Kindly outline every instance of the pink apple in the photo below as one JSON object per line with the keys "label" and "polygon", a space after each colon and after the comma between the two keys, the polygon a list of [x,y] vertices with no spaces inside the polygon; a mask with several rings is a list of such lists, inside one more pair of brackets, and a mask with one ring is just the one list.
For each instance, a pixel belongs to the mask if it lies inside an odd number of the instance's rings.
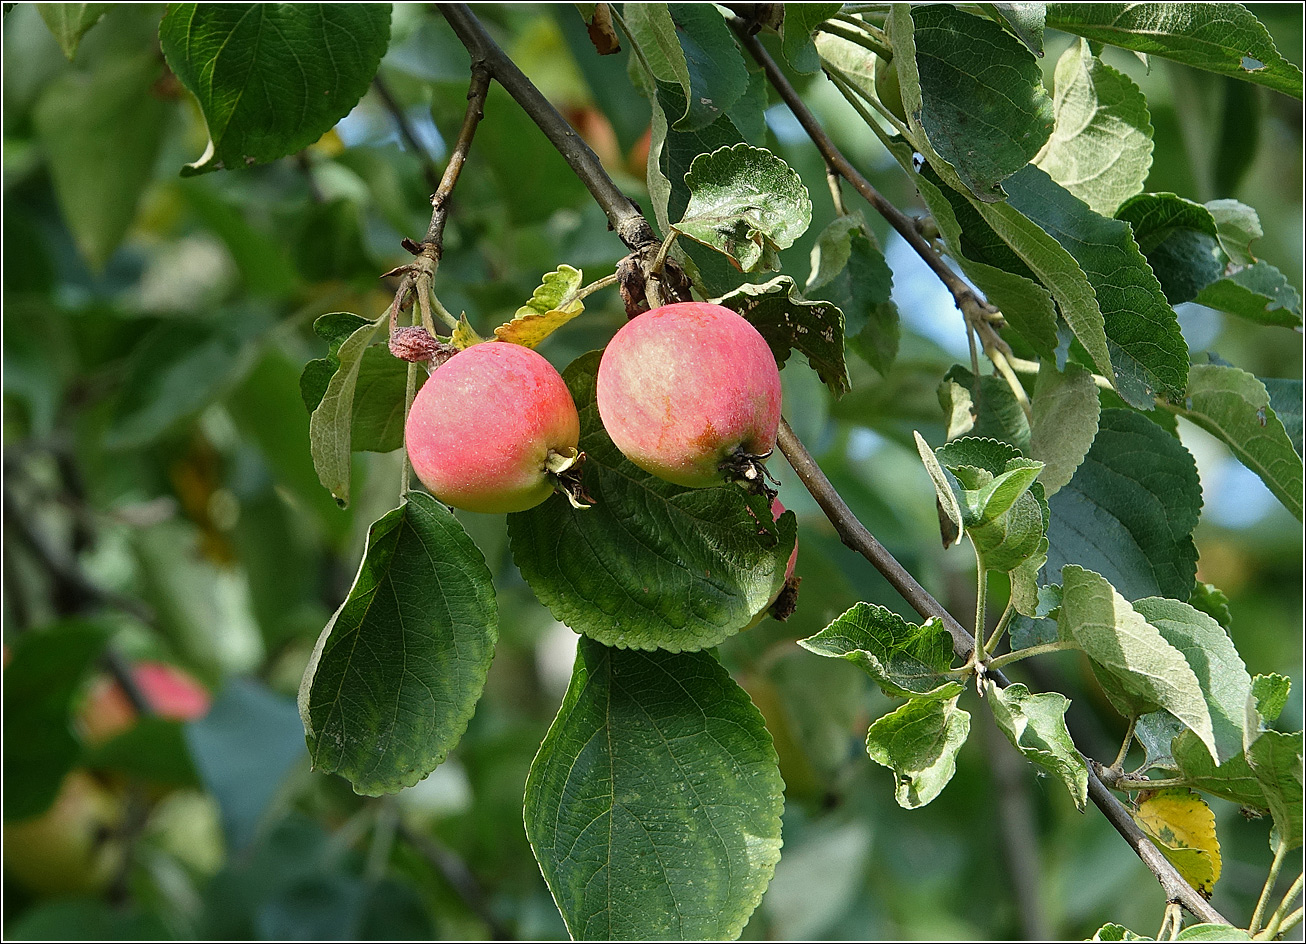
{"label": "pink apple", "polygon": [[774,449],[780,417],[781,387],[778,368],[767,342],[747,320],[727,308],[709,303],[688,302],[667,305],[635,317],[617,332],[603,354],[597,377],[597,402],[603,425],[619,450],[636,465],[661,478],[687,487],[708,487],[732,481],[760,482],[761,462]]}
{"label": "pink apple", "polygon": [[571,466],[578,456],[579,418],[573,399],[561,376],[543,356],[521,345],[500,341],[479,343],[454,355],[432,373],[415,398],[406,423],[405,442],[414,471],[430,492],[441,502],[470,511],[500,513],[526,510],[544,501],[554,491],[557,473]]}

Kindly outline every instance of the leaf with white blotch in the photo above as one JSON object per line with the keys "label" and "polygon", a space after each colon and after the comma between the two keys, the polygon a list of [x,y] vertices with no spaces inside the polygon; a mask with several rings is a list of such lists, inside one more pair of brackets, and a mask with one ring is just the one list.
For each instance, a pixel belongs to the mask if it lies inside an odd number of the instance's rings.
{"label": "leaf with white blotch", "polygon": [[335,355],[339,365],[328,384],[325,392],[310,418],[310,452],[321,483],[333,496],[342,508],[348,505],[350,487],[353,409],[356,385],[365,352],[388,317],[388,313],[354,330],[340,345]]}
{"label": "leaf with white blotch", "polygon": [[1202,508],[1202,494],[1195,461],[1180,441],[1143,415],[1126,410],[1102,410],[1094,442],[1073,477],[1050,499],[1049,568],[1054,574],[1066,563],[1080,564],[1103,575],[1127,600],[1157,595],[1186,600],[1193,590],[1198,552],[1191,536]]}
{"label": "leaf with white blotch", "polygon": [[783,366],[792,349],[802,353],[818,376],[836,396],[840,396],[851,387],[843,355],[844,315],[836,305],[823,301],[808,301],[799,296],[792,277],[781,275],[761,284],[748,283],[713,301],[734,311],[749,321],[767,341],[778,364]]}
{"label": "leaf with white blotch", "polygon": [[969,736],[970,714],[957,706],[957,696],[950,698],[913,698],[893,712],[878,719],[868,729],[866,748],[871,759],[895,772],[895,800],[904,809],[917,809],[934,800],[951,779],[955,771],[956,755]]}
{"label": "leaf with white blotch", "polygon": [[959,543],[964,532],[962,514],[957,496],[960,487],[955,478],[943,468],[934,452],[918,431],[912,431],[919,454],[936,491],[936,503],[938,507],[942,541],[945,548]]}
{"label": "leaf with white blotch", "polygon": [[1220,245],[1215,221],[1206,207],[1170,193],[1145,193],[1132,197],[1121,205],[1115,215],[1131,225],[1135,239],[1157,278],[1168,301],[1173,305],[1192,300],[1204,289],[1223,275],[1227,259]]}
{"label": "leaf with white blotch", "polygon": [[1252,681],[1242,660],[1225,630],[1211,617],[1180,601],[1158,597],[1150,597],[1133,602],[1134,610],[1156,628],[1169,643],[1182,653],[1196,676],[1206,700],[1211,720],[1217,760],[1222,763],[1242,753],[1246,724],[1246,703],[1252,692]]}
{"label": "leaf with white blotch", "polygon": [[1274,673],[1255,675],[1252,680],[1252,691],[1258,713],[1268,723],[1277,719],[1285,706],[1291,689],[1290,678]]}
{"label": "leaf with white blotch", "polygon": [[1185,880],[1208,900],[1221,873],[1221,857],[1213,813],[1201,798],[1188,789],[1166,789],[1151,793],[1140,801],[1137,810],[1130,812],[1133,818]]}
{"label": "leaf with white blotch", "polygon": [[819,655],[847,660],[862,668],[889,696],[951,698],[960,693],[960,683],[945,674],[951,665],[953,651],[951,637],[938,619],[931,619],[921,626],[909,623],[897,614],[875,604],[860,601],[815,635],[798,641],[800,646]]}
{"label": "leaf with white blotch", "polygon": [[807,74],[819,72],[821,67],[820,58],[811,36],[816,26],[840,12],[842,3],[794,3],[785,6],[781,32],[782,36],[781,53],[796,73]]}
{"label": "leaf with white blotch", "polygon": [[1098,215],[1035,166],[1027,167],[1007,180],[1008,204],[1056,238],[1081,267],[1093,288],[1103,321],[1117,391],[1134,407],[1150,409],[1157,394],[1178,396],[1185,386],[1189,356],[1174,310],[1167,302],[1156,278],[1134,240],[1128,224]]}
{"label": "leaf with white blotch", "polygon": [[1044,463],[1044,468],[1039,478],[1049,499],[1072,479],[1075,472],[1082,463],[1098,431],[1100,412],[1100,398],[1090,372],[1073,363],[1067,363],[1064,371],[1057,371],[1052,363],[1045,361],[1040,366],[1031,403],[1032,414],[1027,455]]}
{"label": "leaf with white blotch", "polygon": [[1269,396],[1264,385],[1252,375],[1235,367],[1210,364],[1192,366],[1187,394],[1182,407],[1174,407],[1175,411],[1225,442],[1240,461],[1259,476],[1269,489],[1298,520],[1302,520],[1303,463],[1281,422],[1271,407]]}
{"label": "leaf with white blotch", "polygon": [[[991,202],[1003,198],[1002,181],[1030,162],[1048,139],[1054,124],[1052,101],[1042,83],[1042,74],[1035,58],[1023,44],[992,20],[968,14],[947,5],[930,5],[891,12],[894,61],[911,126],[922,131],[935,153],[926,155],[945,180],[954,175],[976,198]],[[947,168],[937,163],[937,157],[947,162]]]}
{"label": "leaf with white blotch", "polygon": [[983,3],[979,6],[993,19],[1001,21],[1031,52],[1040,57],[1044,56],[1043,38],[1046,4],[1041,2],[1001,3]]}
{"label": "leaf with white blotch", "polygon": [[696,940],[737,937],[763,895],[780,855],[783,790],[776,754],[761,714],[711,654],[611,649],[582,637],[568,691],[531,767],[525,787],[525,829],[538,863],[570,934],[577,939],[621,940],[633,937]]}
{"label": "leaf with white blotch", "polygon": [[1023,409],[1005,380],[999,375],[986,375],[981,377],[978,384],[970,371],[959,365],[953,365],[945,375],[938,389],[939,401],[948,420],[947,435],[949,439],[970,436],[996,439],[1008,443],[1025,452],[1030,445],[1030,426]]}
{"label": "leaf with white blotch", "polygon": [[1233,199],[1223,199],[1208,202],[1204,205],[1216,223],[1218,238],[1223,249],[1233,263],[1242,266],[1250,265],[1257,261],[1250,248],[1251,244],[1264,235],[1257,212],[1253,208]]}
{"label": "leaf with white blotch", "polygon": [[583,271],[563,263],[554,271],[543,275],[540,286],[535,289],[530,300],[517,310],[510,322],[495,328],[494,333],[499,340],[534,348],[554,331],[583,312],[584,302],[575,296],[583,281]]}
{"label": "leaf with white blotch", "polygon": [[1250,320],[1259,324],[1296,327],[1302,326],[1301,301],[1300,295],[1277,268],[1263,261],[1258,261],[1251,265],[1237,269],[1205,286],[1194,298],[1199,303]]}
{"label": "leaf with white blotch", "polygon": [[1152,126],[1145,96],[1128,76],[1094,57],[1086,41],[1072,44],[1058,61],[1055,73],[1054,109],[1057,123],[1046,145],[1034,160],[1050,177],[1103,216],[1112,216],[1123,201],[1142,190],[1152,161]]}
{"label": "leaf with white blotch", "polygon": [[347,777],[358,794],[376,795],[396,792],[426,777],[459,741],[481,695],[497,638],[497,608],[491,575],[479,550],[450,511],[426,493],[410,492],[405,503],[373,524],[353,588],[318,639],[299,691],[299,707],[315,769]]}
{"label": "leaf with white blotch", "polygon": [[82,38],[114,5],[110,3],[37,3],[36,7],[42,18],[58,42],[68,60],[72,61]]}
{"label": "leaf with white blotch", "polygon": [[1246,758],[1264,793],[1279,841],[1285,841],[1290,850],[1300,846],[1303,840],[1303,732],[1285,733],[1271,730],[1262,732],[1246,749]]}
{"label": "leaf with white blotch", "polygon": [[1032,694],[1024,684],[1016,683],[1006,688],[999,688],[991,681],[986,681],[985,686],[995,721],[1016,749],[1037,766],[1058,777],[1066,785],[1079,811],[1084,809],[1087,796],[1087,764],[1076,748],[1066,726],[1064,715],[1070,703],[1063,695],[1053,692]]}
{"label": "leaf with white blotch", "polygon": [[1300,99],[1303,94],[1301,70],[1278,54],[1270,34],[1249,9],[1239,3],[1052,3],[1047,5],[1047,26],[1084,37],[1092,41],[1118,46],[1135,52],[1167,58],[1189,66],[1260,84]]}
{"label": "leaf with white blotch", "polygon": [[1269,394],[1270,407],[1282,423],[1294,449],[1300,457],[1303,452],[1303,431],[1304,421],[1303,398],[1303,381],[1299,379],[1271,378],[1259,378]]}
{"label": "leaf with white blotch", "polygon": [[859,215],[837,216],[821,234],[812,250],[811,271],[804,290],[806,296],[828,300],[840,308],[844,316],[844,334],[847,344],[881,374],[887,374],[898,351],[899,337],[899,320],[897,308],[891,300],[892,274],[871,232]]}
{"label": "leaf with white blotch", "polygon": [[168,64],[182,84],[197,98],[209,131],[210,142],[201,159],[182,168],[184,176],[269,162],[303,149],[327,132],[356,105],[369,86],[390,40],[390,4],[268,4],[185,4],[171,5],[159,27],[160,44]]}
{"label": "leaf with white blotch", "polygon": [[1128,717],[1137,717],[1161,706],[1187,725],[1215,756],[1216,750],[1212,722],[1200,682],[1182,654],[1099,575],[1072,564],[1062,567],[1062,601],[1058,625],[1062,638],[1073,642],[1089,656],[1100,680],[1106,674],[1113,684],[1106,689],[1118,709]]}
{"label": "leaf with white blotch", "polygon": [[787,248],[810,226],[812,209],[810,196],[800,177],[783,160],[766,149],[740,144],[695,157],[684,180],[691,194],[683,217],[673,229],[728,256],[743,272],[778,269],[778,251]]}
{"label": "leaf with white blotch", "polygon": [[508,533],[513,559],[529,586],[560,622],[606,645],[647,650],[689,651],[712,647],[741,629],[766,607],[783,583],[786,563],[795,543],[796,523],[790,512],[773,523],[765,496],[750,495],[736,485],[690,489],[674,485],[635,467],[617,450],[603,429],[594,393],[601,352],[591,352],[574,361],[563,373],[578,409],[581,425],[580,449],[587,455],[581,470],[583,488],[594,500],[592,507],[577,509],[559,494],[529,510],[508,515]]}

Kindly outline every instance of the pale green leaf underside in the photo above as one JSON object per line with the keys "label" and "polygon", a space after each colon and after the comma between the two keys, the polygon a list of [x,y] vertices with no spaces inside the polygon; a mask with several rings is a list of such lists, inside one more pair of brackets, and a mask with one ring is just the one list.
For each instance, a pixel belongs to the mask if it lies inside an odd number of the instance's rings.
{"label": "pale green leaf underside", "polygon": [[1100,402],[1096,386],[1089,371],[1077,365],[1068,363],[1064,372],[1058,372],[1052,363],[1044,361],[1040,367],[1031,404],[1032,417],[1028,455],[1045,463],[1039,479],[1049,500],[1058,490],[1069,482],[1085,457],[1098,431],[1100,411]]}
{"label": "pale green leaf underside", "polygon": [[342,507],[348,505],[350,488],[352,430],[354,398],[358,378],[366,351],[388,315],[383,315],[375,321],[357,329],[340,346],[336,355],[339,365],[328,384],[326,391],[310,418],[310,450],[320,481]]}
{"label": "pale green leaf underside", "polygon": [[986,685],[995,721],[1014,746],[1030,761],[1060,779],[1068,789],[1078,809],[1084,810],[1087,796],[1087,764],[1075,747],[1065,723],[1064,715],[1070,703],[1063,695],[1053,692],[1034,694],[1023,684],[1017,683],[1003,689],[988,681]]}
{"label": "pale green leaf underside", "polygon": [[894,771],[896,802],[905,809],[916,809],[929,803],[938,796],[954,774],[957,754],[967,738],[970,730],[970,714],[957,706],[956,696],[949,698],[913,698],[893,712],[875,721],[868,730],[866,745],[870,759]]}
{"label": "pale green leaf underside", "polygon": [[42,18],[58,42],[65,55],[70,61],[74,59],[78,47],[83,36],[112,8],[113,4],[107,3],[39,3],[35,5]]}
{"label": "pale green leaf underside", "polygon": [[480,697],[497,640],[497,608],[491,575],[479,550],[448,509],[426,493],[410,492],[405,503],[372,525],[360,570],[348,597],[321,634],[300,688],[299,705],[315,769],[345,776],[359,794],[376,795],[396,792],[425,778],[459,741]]}
{"label": "pale green leaf underside", "polygon": [[525,789],[525,831],[570,934],[577,939],[728,939],[737,937],[764,893],[780,856],[783,789],[776,755],[760,712],[710,653],[646,652],[612,649],[582,637],[569,690],[530,770]]}

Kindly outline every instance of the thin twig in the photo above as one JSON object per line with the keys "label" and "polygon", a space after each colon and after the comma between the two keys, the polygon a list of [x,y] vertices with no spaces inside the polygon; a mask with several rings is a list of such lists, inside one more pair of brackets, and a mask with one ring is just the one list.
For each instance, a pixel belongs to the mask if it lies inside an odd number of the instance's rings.
{"label": "thin twig", "polygon": [[442,251],[442,237],[448,214],[448,202],[465,162],[478,125],[484,114],[484,104],[489,90],[490,72],[485,64],[474,59],[472,65],[467,107],[462,125],[437,189],[431,198],[432,218],[423,242],[437,246],[437,252]]}
{"label": "thin twig", "polygon": [[1271,866],[1261,894],[1255,907],[1248,929],[1250,933],[1254,934],[1261,929],[1266,908],[1288,850],[1288,843],[1281,837],[1275,851]]}
{"label": "thin twig", "polygon": [[484,922],[493,940],[509,940],[513,935],[494,914],[484,891],[465,863],[455,854],[434,838],[399,820],[397,827],[397,835],[423,857],[444,879],[467,907]]}
{"label": "thin twig", "polygon": [[625,245],[632,250],[639,250],[657,240],[653,230],[637,206],[616,185],[608,175],[594,152],[493,40],[466,4],[449,3],[436,6],[471,55],[473,64],[480,62],[537,125],[576,174],[606,214],[613,229]]}

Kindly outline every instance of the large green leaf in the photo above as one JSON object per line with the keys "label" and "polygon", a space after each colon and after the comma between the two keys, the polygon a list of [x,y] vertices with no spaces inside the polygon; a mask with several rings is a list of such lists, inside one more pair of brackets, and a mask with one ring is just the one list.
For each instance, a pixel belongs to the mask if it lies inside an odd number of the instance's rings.
{"label": "large green leaf", "polygon": [[172,5],[160,24],[160,42],[169,66],[185,87],[197,97],[208,127],[210,143],[201,159],[182,168],[184,176],[266,162],[297,152],[322,136],[352,109],[370,85],[389,40],[390,5],[198,4]]}
{"label": "large green leaf", "polygon": [[1252,771],[1263,791],[1280,840],[1286,842],[1289,850],[1300,846],[1303,840],[1303,733],[1299,731],[1290,734],[1276,731],[1264,731],[1247,747],[1246,756]]}
{"label": "large green leaf", "polygon": [[743,56],[720,13],[711,4],[668,4],[678,42],[682,52],[688,81],[682,85],[688,105],[686,112],[674,122],[677,129],[694,130],[712,123],[735,103],[749,87],[749,77]]}
{"label": "large green leaf", "polygon": [[36,6],[42,18],[58,42],[66,57],[72,62],[82,38],[112,7],[112,3],[38,3]]}
{"label": "large green leaf", "polygon": [[951,779],[955,771],[956,755],[969,736],[970,714],[957,706],[957,695],[950,698],[915,698],[871,724],[866,739],[867,754],[876,762],[893,770],[895,779],[895,800],[904,809],[916,809],[934,800]]}
{"label": "large green leaf", "polygon": [[859,602],[815,635],[798,641],[803,648],[822,656],[845,659],[861,667],[888,695],[950,698],[960,693],[960,683],[947,676],[953,653],[951,638],[940,621],[932,619],[920,626],[908,623],[899,615],[875,604]]}
{"label": "large green leaf", "polygon": [[299,706],[315,768],[347,777],[359,794],[393,793],[424,778],[441,762],[462,736],[483,688],[497,637],[497,610],[491,576],[481,554],[450,511],[426,493],[410,492],[405,503],[373,524],[357,578],[347,598],[320,635],[300,688]]}
{"label": "large green leaf", "polygon": [[820,235],[812,251],[812,268],[804,290],[806,295],[825,299],[837,305],[844,315],[843,334],[848,345],[883,375],[887,373],[898,351],[899,325],[897,308],[891,300],[892,274],[871,232],[859,215],[837,216]]}
{"label": "large green leaf", "polygon": [[3,712],[5,759],[3,770],[3,816],[5,821],[26,819],[42,813],[55,800],[64,778],[77,762],[82,747],[72,731],[72,711],[74,698],[110,635],[100,624],[70,621],[24,635],[14,645],[12,660],[4,669]]}
{"label": "large green leaf", "polygon": [[1087,794],[1087,764],[1075,746],[1066,727],[1064,715],[1070,703],[1063,695],[1053,692],[1034,694],[1023,684],[1016,683],[1006,688],[999,688],[991,681],[986,681],[985,686],[995,721],[1014,746],[1030,761],[1060,779],[1066,786],[1079,810],[1084,810]]}
{"label": "large green leaf", "polygon": [[[921,108],[916,118],[936,153],[951,165],[967,188],[983,201],[999,200],[1002,195],[1001,182],[1029,162],[1047,141],[1054,124],[1052,101],[1044,86],[1036,59],[1022,43],[991,20],[966,14],[948,5],[915,6],[911,11],[912,35]],[[895,65],[900,48],[899,18],[894,19]],[[899,79],[905,88],[912,80],[898,68]]]}
{"label": "large green leaf", "polygon": [[1117,389],[1131,405],[1149,409],[1156,394],[1179,396],[1185,386],[1189,355],[1174,310],[1167,302],[1156,279],[1134,241],[1128,224],[1100,216],[1037,168],[1030,165],[1008,180],[1009,205],[1049,232],[1081,266],[1093,288],[1103,319]]}
{"label": "large green leaf", "polygon": [[313,409],[310,421],[310,449],[319,478],[341,507],[347,506],[350,494],[352,435],[355,393],[366,352],[388,318],[386,314],[357,328],[337,347],[332,356],[337,365],[317,406]]}
{"label": "large green leaf", "polygon": [[1271,408],[1281,422],[1293,447],[1300,457],[1303,452],[1303,429],[1304,425],[1303,394],[1303,381],[1299,379],[1275,378],[1259,378],[1267,391]]}
{"label": "large green leaf", "polygon": [[1056,492],[1070,481],[1084,459],[1098,431],[1100,412],[1100,399],[1091,373],[1077,365],[1068,362],[1064,371],[1057,371],[1053,363],[1045,361],[1040,366],[1032,400],[1028,456],[1044,463],[1044,468],[1039,477],[1049,501]]}
{"label": "large green leaf", "polygon": [[1216,751],[1210,713],[1199,680],[1181,652],[1173,646],[1100,575],[1074,565],[1067,565],[1061,569],[1063,594],[1058,624],[1060,634],[1086,652],[1118,711],[1135,718],[1161,706],[1189,727],[1214,756]]}
{"label": "large green leaf", "polygon": [[609,648],[582,637],[569,689],[534,761],[525,787],[525,828],[537,860],[570,933],[577,939],[617,940],[643,938],[699,940],[737,937],[761,898],[779,859],[783,790],[776,755],[761,714],[710,653],[642,652]]}
{"label": "large green leaf", "polygon": [[807,74],[819,72],[821,67],[819,55],[811,34],[817,25],[839,12],[843,4],[837,3],[793,3],[785,6],[781,30],[782,34],[781,50],[785,59],[796,72]]}
{"label": "large green leaf", "polygon": [[1208,284],[1194,297],[1197,302],[1261,324],[1294,327],[1302,326],[1301,302],[1300,295],[1277,268],[1263,261],[1258,261],[1249,266],[1234,269],[1223,277]]}
{"label": "large green leaf", "polygon": [[767,606],[783,582],[785,565],[795,543],[793,515],[785,515],[773,526],[764,496],[751,496],[735,485],[706,489],[686,489],[666,482],[633,466],[614,446],[602,426],[595,398],[595,378],[601,355],[593,351],[577,360],[563,373],[580,413],[583,485],[595,504],[578,510],[558,494],[530,510],[508,516],[508,530],[514,562],[541,601],[570,628],[607,645],[640,649],[695,650],[712,646],[738,631]]}
{"label": "large green leaf", "polygon": [[777,253],[791,245],[810,225],[812,208],[809,194],[800,177],[780,158],[765,149],[739,144],[695,157],[684,180],[691,195],[683,217],[674,229],[728,256],[743,271],[778,269]]}
{"label": "large green leaf", "polygon": [[797,295],[795,283],[790,276],[780,275],[763,284],[747,283],[714,301],[744,316],[767,341],[779,365],[783,366],[792,349],[800,350],[821,379],[837,397],[846,393],[850,386],[844,355],[844,316],[836,305],[820,301],[808,301]]}
{"label": "large green leaf", "polygon": [[1225,630],[1211,617],[1180,601],[1158,597],[1151,597],[1133,602],[1134,610],[1155,627],[1168,642],[1182,653],[1199,681],[1209,709],[1213,729],[1217,760],[1222,764],[1242,753],[1247,725],[1246,706],[1252,691],[1252,681],[1242,660]]}
{"label": "large green leaf", "polygon": [[1250,10],[1238,3],[1051,3],[1047,5],[1046,25],[1094,41],[1174,60],[1189,66],[1261,84],[1301,99],[1303,94],[1301,70],[1278,54],[1271,36]]}
{"label": "large green leaf", "polygon": [[168,107],[149,92],[161,73],[157,57],[149,53],[103,61],[91,72],[68,72],[48,85],[33,113],[36,131],[47,158],[59,206],[81,254],[94,269],[102,269],[132,223],[145,188],[152,178],[168,115]]}
{"label": "large green leaf", "polygon": [[1223,275],[1227,259],[1219,243],[1215,220],[1204,206],[1169,193],[1148,194],[1134,196],[1121,206],[1115,216],[1131,224],[1135,239],[1157,278],[1167,299],[1172,305],[1192,300],[1207,286]]}
{"label": "large green leaf", "polygon": [[1129,77],[1096,58],[1084,40],[1069,46],[1056,65],[1054,107],[1057,122],[1050,138],[1034,161],[1054,180],[1103,216],[1112,216],[1123,201],[1142,190],[1152,161],[1152,126],[1145,96]]}
{"label": "large green leaf", "polygon": [[1076,563],[1102,574],[1127,600],[1157,595],[1186,600],[1192,592],[1198,554],[1191,536],[1203,502],[1195,461],[1179,441],[1143,415],[1125,410],[1104,410],[1092,447],[1070,481],[1050,500],[1049,569],[1054,574],[1066,563]]}
{"label": "large green leaf", "polygon": [[1270,399],[1264,385],[1251,374],[1231,366],[1210,364],[1193,366],[1190,371],[1188,392],[1182,406],[1173,409],[1225,442],[1240,461],[1259,476],[1270,490],[1299,521],[1303,516],[1303,462],[1278,417],[1270,406]]}
{"label": "large green leaf", "polygon": [[1174,738],[1170,746],[1173,764],[1188,785],[1203,792],[1229,800],[1247,809],[1265,812],[1269,810],[1269,804],[1259,780],[1251,769],[1243,752],[1217,766],[1208,749],[1192,731],[1185,730]]}

